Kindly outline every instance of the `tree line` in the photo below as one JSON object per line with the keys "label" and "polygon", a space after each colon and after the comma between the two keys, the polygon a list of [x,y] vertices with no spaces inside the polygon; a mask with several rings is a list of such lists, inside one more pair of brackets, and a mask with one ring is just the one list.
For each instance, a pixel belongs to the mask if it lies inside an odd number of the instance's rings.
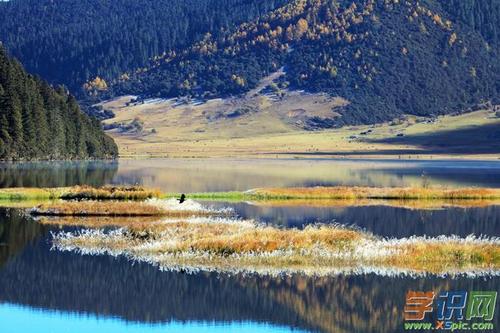
{"label": "tree line", "polygon": [[8,2],[0,2],[0,39],[14,56],[20,60],[28,71],[39,75],[53,84],[64,84],[74,93],[78,93],[84,83],[93,81],[98,77],[103,80],[107,80],[120,74],[146,65],[150,59],[170,50],[189,45],[208,31],[216,35],[235,24],[256,18],[286,1],[287,0],[119,0],[12,0]]}
{"label": "tree line", "polygon": [[4,47],[0,43],[0,159],[16,160],[45,159],[74,159],[97,158],[113,158],[117,156],[117,147],[113,140],[104,133],[98,121],[81,112],[77,101],[64,87],[60,86],[54,89],[46,82],[26,72],[20,63],[10,57]]}
{"label": "tree line", "polygon": [[[500,89],[498,74],[500,70],[499,49],[490,28],[492,19],[479,19],[489,7],[476,5],[472,15],[474,24],[465,23],[459,8],[449,9],[454,0],[436,1],[357,0],[346,2],[334,0],[295,0],[255,20],[246,22],[220,35],[208,35],[190,46],[163,55],[152,60],[146,68],[119,77],[97,93],[105,97],[126,94],[139,94],[150,97],[171,97],[188,95],[203,98],[221,97],[240,94],[254,88],[263,77],[283,67],[286,71],[284,86],[314,92],[326,92],[349,99],[350,104],[342,110],[336,110],[342,115],[335,122],[327,121],[323,125],[328,127],[359,123],[373,123],[389,120],[404,114],[427,116],[457,112],[487,100],[498,100]],[[315,119],[315,127],[319,126],[320,119]]]}

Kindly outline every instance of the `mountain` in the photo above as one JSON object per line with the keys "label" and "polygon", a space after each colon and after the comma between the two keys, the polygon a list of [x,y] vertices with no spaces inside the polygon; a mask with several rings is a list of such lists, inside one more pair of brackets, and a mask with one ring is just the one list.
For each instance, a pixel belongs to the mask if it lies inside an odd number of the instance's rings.
{"label": "mountain", "polygon": [[304,90],[308,92],[323,92],[346,99],[348,105],[335,109],[335,119],[324,122],[316,118],[316,127],[335,127],[349,124],[374,123],[393,119],[404,115],[431,116],[460,112],[486,101],[498,102],[500,89],[500,63],[498,37],[499,15],[499,0],[420,0],[356,0],[352,1],[330,0],[293,0],[269,13],[218,34],[205,34],[203,39],[187,47],[177,49],[156,57],[144,68],[123,73],[105,87],[87,86],[90,94],[99,94],[104,98],[128,94],[155,97],[189,96],[205,99],[243,94],[256,87],[261,79],[282,69],[284,73],[267,88],[277,91]]}
{"label": "mountain", "polygon": [[90,118],[81,112],[76,99],[61,87],[54,89],[44,81],[25,72],[20,63],[9,57],[5,49],[0,44],[0,159],[4,160],[31,159],[74,159],[97,158],[113,158],[117,156],[117,147],[113,140],[104,133],[98,121]]}
{"label": "mountain", "polygon": [[489,44],[498,44],[500,40],[500,1],[496,0],[449,0],[441,2],[441,5],[459,22],[465,24],[482,35]]}
{"label": "mountain", "polygon": [[[379,123],[409,114],[427,117],[473,110],[479,104],[498,103],[500,88],[500,0],[123,0],[13,0],[0,5],[0,38],[13,55],[19,58],[26,68],[52,83],[65,84],[79,99],[85,111],[103,118],[113,117],[109,111],[88,107],[99,101],[123,95],[139,95],[139,99],[181,97],[204,100],[222,97],[248,97],[248,93],[284,96],[288,92],[324,93],[345,100],[345,105],[335,107],[327,116],[304,115],[301,119],[306,129],[337,127],[350,124]],[[274,78],[269,85],[253,92],[268,77]]]}
{"label": "mountain", "polygon": [[55,0],[12,0],[8,2],[0,2],[0,38],[13,56],[19,59],[30,72],[37,74],[53,84],[64,84],[74,93],[78,93],[85,82],[96,80],[102,84],[121,73],[145,66],[151,58],[170,50],[187,46],[199,39],[208,31],[215,35],[235,24],[251,20],[283,4],[286,0]]}

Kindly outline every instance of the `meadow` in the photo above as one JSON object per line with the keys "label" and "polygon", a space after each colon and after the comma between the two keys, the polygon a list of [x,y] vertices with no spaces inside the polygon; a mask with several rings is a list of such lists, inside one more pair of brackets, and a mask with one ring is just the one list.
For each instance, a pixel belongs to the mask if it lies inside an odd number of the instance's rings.
{"label": "meadow", "polygon": [[[325,119],[335,114],[332,110],[346,102],[319,94],[308,94],[297,96],[293,93],[277,101],[268,96],[256,96],[251,92],[243,98],[234,100],[210,100],[203,104],[192,104],[176,105],[174,100],[158,100],[143,104],[129,104],[130,95],[105,102],[102,106],[116,114],[114,118],[107,120],[107,124],[128,124],[136,120],[142,124],[139,131],[120,131],[116,129],[107,131],[118,143],[121,158],[144,158],[163,157],[186,158],[213,157],[248,157],[299,158],[310,157],[427,159],[450,158],[499,159],[500,148],[495,140],[491,140],[492,135],[498,135],[499,119],[492,110],[481,110],[464,114],[424,118],[411,115],[385,123],[318,130],[303,130],[304,122],[303,115]],[[242,109],[252,110],[237,117],[226,116]],[[476,147],[483,147],[479,152]]]}

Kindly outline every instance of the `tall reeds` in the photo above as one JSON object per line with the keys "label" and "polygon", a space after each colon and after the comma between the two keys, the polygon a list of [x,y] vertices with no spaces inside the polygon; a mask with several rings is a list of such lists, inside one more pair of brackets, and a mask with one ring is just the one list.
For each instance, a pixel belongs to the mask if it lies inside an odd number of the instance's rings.
{"label": "tall reeds", "polygon": [[67,189],[60,197],[61,199],[68,200],[79,200],[83,199],[94,200],[144,200],[152,198],[158,198],[161,194],[159,190],[155,189],[150,189],[139,186],[107,186],[96,188],[88,186],[77,186]]}
{"label": "tall reeds", "polygon": [[56,247],[62,250],[75,250],[86,253],[104,253],[123,254],[135,260],[144,260],[161,265],[165,269],[184,267],[222,271],[267,271],[272,270],[278,272],[331,272],[347,269],[365,269],[369,267],[385,270],[405,270],[413,272],[448,273],[471,272],[480,270],[498,272],[500,268],[500,240],[494,239],[443,237],[434,238],[414,237],[407,239],[382,239],[363,232],[338,226],[310,226],[303,229],[285,229],[259,225],[245,221],[230,221],[214,219],[202,220],[185,219],[159,221],[152,224],[133,225],[108,232],[101,230],[85,230],[81,232],[56,234],[54,240]]}

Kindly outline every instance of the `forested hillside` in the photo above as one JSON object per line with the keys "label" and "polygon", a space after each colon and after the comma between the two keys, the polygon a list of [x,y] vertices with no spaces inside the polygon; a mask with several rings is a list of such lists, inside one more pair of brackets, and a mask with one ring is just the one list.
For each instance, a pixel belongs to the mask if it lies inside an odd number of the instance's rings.
{"label": "forested hillside", "polygon": [[500,0],[204,0],[14,0],[0,4],[0,38],[28,69],[53,83],[64,83],[88,106],[100,100],[125,94],[140,95],[144,97],[166,97],[189,96],[205,99],[238,95],[252,90],[262,78],[283,68],[285,75],[276,80],[274,90],[301,89],[311,92],[324,92],[347,99],[351,103],[336,111],[337,119],[323,122],[319,118],[314,127],[330,127],[348,124],[381,122],[405,114],[428,116],[464,111],[477,104],[489,101],[498,102],[500,87],[500,50],[499,46]]}
{"label": "forested hillside", "polygon": [[498,44],[500,40],[500,0],[447,0],[440,2],[443,6],[455,19],[461,23],[464,23],[475,30],[481,33],[484,38],[491,44]]}
{"label": "forested hillside", "polygon": [[188,95],[209,98],[243,93],[254,87],[261,78],[283,67],[286,74],[277,84],[281,88],[303,89],[313,92],[322,91],[348,99],[351,103],[340,112],[340,116],[334,124],[330,122],[324,126],[336,126],[355,123],[370,123],[388,120],[405,113],[427,116],[461,111],[475,104],[498,98],[500,89],[500,65],[497,39],[498,15],[494,14],[499,0],[468,0],[460,4],[453,0],[400,1],[396,0],[294,0],[258,19],[242,24],[231,31],[217,35],[207,35],[200,41],[187,48],[174,51],[157,58],[145,69],[126,73],[112,84],[102,96],[109,96],[132,93],[155,97],[166,97]]}
{"label": "forested hillside", "polygon": [[74,97],[61,87],[55,90],[44,81],[25,72],[21,64],[9,57],[4,48],[0,44],[0,159],[26,159],[72,159],[95,158],[112,158],[117,156],[117,146],[111,138],[104,134],[98,121],[90,118],[81,111]]}
{"label": "forested hillside", "polygon": [[284,3],[285,0],[59,0],[12,0],[7,2],[0,2],[0,38],[12,54],[22,62],[28,71],[39,75],[51,83],[67,85],[74,94],[88,81],[98,88],[104,88],[107,80],[121,73],[145,66],[151,57],[159,55],[166,51],[187,46],[208,32],[216,36],[224,29],[255,18]]}

